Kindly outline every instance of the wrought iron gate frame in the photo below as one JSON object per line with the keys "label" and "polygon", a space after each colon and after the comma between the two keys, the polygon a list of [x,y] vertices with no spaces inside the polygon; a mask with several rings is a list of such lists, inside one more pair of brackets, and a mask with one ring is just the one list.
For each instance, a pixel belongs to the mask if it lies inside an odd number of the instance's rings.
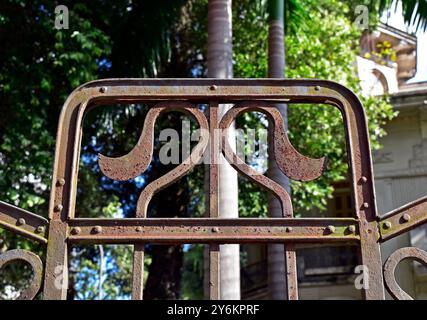
{"label": "wrought iron gate frame", "polygon": [[[284,244],[287,276],[287,295],[289,299],[298,299],[295,254],[295,244],[306,242],[315,243],[345,243],[358,245],[360,261],[368,269],[369,287],[362,289],[365,299],[384,299],[385,286],[394,298],[405,299],[411,298],[397,286],[394,276],[394,268],[402,259],[414,259],[427,266],[427,253],[417,248],[402,248],[392,254],[384,265],[384,280],[380,251],[380,244],[427,221],[427,197],[421,198],[381,217],[377,216],[372,163],[366,117],[361,103],[351,90],[335,82],[320,80],[238,79],[108,79],[89,82],[76,89],[66,100],[59,119],[48,219],[0,201],[0,226],[35,241],[47,244],[43,291],[43,299],[65,299],[67,289],[68,245],[79,243],[105,243],[134,244],[133,279],[132,299],[142,299],[145,243],[205,243],[210,245],[210,299],[219,299],[219,245],[225,243],[255,243],[264,242]],[[205,151],[211,156],[221,152],[237,171],[274,193],[281,201],[284,218],[249,218],[221,219],[218,210],[217,199],[217,163],[209,164],[209,218],[146,218],[146,207],[154,193],[179,179],[191,170],[194,164],[184,163],[146,187],[139,198],[136,218],[114,219],[74,217],[83,117],[91,107],[114,103],[137,103],[146,101],[159,102],[150,111],[144,124],[144,131],[137,145],[128,155],[118,158],[99,157],[100,165],[105,175],[117,180],[126,180],[144,171],[151,160],[152,152],[144,153],[141,146],[152,148],[152,129],[158,114],[172,110],[185,112],[195,117],[201,127],[212,133],[220,127],[223,133],[220,151],[204,136],[191,153],[199,159]],[[355,216],[351,218],[292,218],[292,206],[285,190],[265,176],[257,175],[234,154],[227,143],[226,129],[239,113],[251,111],[264,112],[274,125],[274,156],[281,170],[293,179],[307,181],[317,177],[323,170],[323,159],[310,159],[299,154],[290,144],[286,132],[280,125],[281,119],[272,103],[276,102],[297,103],[319,103],[333,105],[341,111],[346,137],[346,144],[352,183],[352,192]],[[19,298],[33,298],[42,286],[43,264],[35,254],[21,250],[11,250],[0,255],[0,269],[4,264],[21,259],[30,263],[34,272],[33,282]],[[218,113],[218,103],[235,103],[234,107],[220,120]],[[194,103],[209,103],[208,118],[194,107]]]}

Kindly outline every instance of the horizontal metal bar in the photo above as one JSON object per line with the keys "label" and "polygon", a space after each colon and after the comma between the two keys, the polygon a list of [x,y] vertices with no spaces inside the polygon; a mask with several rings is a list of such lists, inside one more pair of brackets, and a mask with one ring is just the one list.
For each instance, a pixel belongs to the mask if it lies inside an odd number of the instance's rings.
{"label": "horizontal metal bar", "polygon": [[426,196],[409,203],[392,211],[381,217],[379,224],[380,240],[382,242],[386,241],[403,233],[416,227],[417,226],[427,222],[427,196]]}
{"label": "horizontal metal bar", "polygon": [[76,243],[132,243],[139,242],[162,243],[249,243],[272,242],[282,243],[287,242],[355,242],[359,240],[358,229],[358,221],[352,218],[344,219],[337,218],[333,219],[321,218],[314,219],[304,218],[297,219],[287,218],[246,218],[228,219],[206,218],[152,218],[140,219],[136,218],[118,219],[94,219],[77,218],[68,221],[69,227],[68,241]]}
{"label": "horizontal metal bar", "polygon": [[325,80],[303,79],[298,80],[270,79],[134,79],[103,79],[89,82],[75,90],[75,94],[91,98],[91,104],[114,102],[120,102],[127,103],[139,101],[145,101],[183,99],[194,101],[210,101],[214,99],[219,102],[242,100],[254,100],[258,99],[287,102],[333,103],[335,98],[341,100],[342,94],[348,92],[346,88],[337,83]]}
{"label": "horizontal metal bar", "polygon": [[47,243],[47,228],[49,221],[41,216],[37,215],[25,210],[4,202],[0,201],[0,227],[7,229],[23,236],[30,239],[43,243]]}

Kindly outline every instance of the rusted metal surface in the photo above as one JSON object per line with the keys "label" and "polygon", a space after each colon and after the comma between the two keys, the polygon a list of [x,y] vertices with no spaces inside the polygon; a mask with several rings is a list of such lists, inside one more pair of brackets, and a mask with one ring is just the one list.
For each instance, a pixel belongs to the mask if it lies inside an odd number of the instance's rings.
{"label": "rusted metal surface", "polygon": [[[102,171],[109,178],[120,181],[128,180],[136,177],[143,173],[148,167],[153,157],[154,129],[156,120],[163,112],[177,111],[186,113],[195,116],[199,124],[202,128],[207,129],[208,125],[202,112],[189,103],[179,101],[175,102],[163,102],[150,109],[146,117],[142,133],[136,146],[127,154],[118,158],[110,158],[100,154],[99,157],[99,164]],[[136,217],[146,217],[148,204],[155,192],[157,192],[178,180],[194,167],[195,163],[187,159],[168,174],[154,181],[145,187],[139,198],[137,206]],[[144,243],[134,245],[133,272],[133,287],[132,296],[135,301],[143,298],[144,252]],[[197,158],[195,161],[199,161],[207,145],[208,140],[205,136],[194,149],[190,157]],[[96,233],[101,235],[101,230]]]}
{"label": "rusted metal surface", "polygon": [[209,250],[209,296],[210,300],[220,300],[220,245],[215,243],[210,245]]}
{"label": "rusted metal surface", "polygon": [[[317,159],[311,159],[299,153],[291,144],[288,137],[281,114],[276,107],[268,103],[261,101],[251,101],[238,104],[228,111],[223,117],[220,123],[220,128],[223,132],[222,141],[222,149],[226,159],[236,170],[258,184],[274,194],[280,201],[282,209],[282,216],[286,218],[293,218],[292,202],[288,193],[283,187],[266,176],[260,174],[238,157],[229,144],[228,129],[237,116],[245,112],[251,112],[256,111],[261,112],[267,116],[270,124],[273,128],[274,143],[272,152],[270,152],[270,156],[274,156],[278,166],[285,175],[294,180],[305,181],[309,181],[317,178],[323,173],[325,162],[325,158]],[[295,300],[298,298],[296,255],[293,244],[285,245],[285,259],[287,282],[287,289],[286,291],[288,299]]]}
{"label": "rusted metal surface", "polygon": [[288,300],[298,300],[298,291],[297,270],[296,257],[295,242],[290,244],[286,244],[284,253],[285,255],[285,264],[286,280],[287,278],[286,285],[286,296]]}
{"label": "rusted metal surface", "polygon": [[43,269],[43,265],[41,259],[35,254],[31,252],[25,250],[19,249],[14,249],[0,254],[0,269],[16,261],[23,261],[29,264],[33,274],[29,286],[19,293],[18,300],[32,300],[36,296],[40,289],[42,282]]}
{"label": "rusted metal surface", "polygon": [[[207,158],[209,159],[208,172],[205,172],[208,182],[208,192],[209,196],[206,197],[207,201],[206,207],[209,208],[209,218],[219,218],[218,187],[218,180],[219,176],[218,167],[220,152],[220,144],[216,132],[219,126],[219,122],[218,118],[219,114],[219,109],[217,101],[211,101],[209,104],[208,116],[209,126],[209,137]],[[209,245],[209,277],[208,281],[209,289],[209,296],[210,300],[220,300],[220,273],[221,269],[220,264],[220,246],[217,242]],[[218,229],[210,229],[213,230],[220,230]]]}
{"label": "rusted metal surface", "polygon": [[401,261],[406,260],[413,260],[418,262],[422,264],[427,268],[427,252],[415,247],[405,247],[397,250],[388,258],[384,265],[384,278],[387,289],[390,294],[394,299],[403,300],[413,300],[413,298],[402,289],[398,284],[395,278],[395,270],[397,266]]}
{"label": "rusted metal surface", "polygon": [[[272,219],[266,218],[213,219],[207,218],[156,218],[136,219],[132,218],[122,219],[102,219],[76,218],[69,222],[69,228],[68,241],[74,243],[132,243],[140,241],[154,243],[248,243],[271,242],[354,242],[360,240],[358,233],[350,231],[351,226],[356,227],[358,220],[349,218],[345,219],[313,219],[303,218],[299,219],[279,218]],[[97,226],[102,231],[96,232]],[[73,232],[78,227],[79,233]],[[329,231],[334,228],[334,232]]]}
{"label": "rusted metal surface", "polygon": [[[153,157],[154,129],[156,119],[164,112],[178,111],[194,116],[199,124],[200,128],[207,130],[209,126],[203,113],[192,104],[180,101],[162,102],[150,109],[146,117],[142,133],[136,146],[127,154],[118,158],[110,158],[99,154],[99,164],[102,171],[109,178],[120,181],[128,180],[136,177],[143,173],[148,167]],[[193,150],[190,156],[168,174],[152,182],[146,186],[140,196],[137,204],[136,217],[146,217],[148,205],[154,194],[172,184],[190,171],[200,160],[208,144],[208,138],[206,135],[201,137],[200,141]],[[133,272],[133,291],[132,296],[134,300],[142,299],[143,291],[144,257],[144,244],[135,244],[134,249]]]}
{"label": "rusted metal surface", "polygon": [[267,116],[271,125],[273,125],[274,142],[271,156],[274,156],[281,171],[292,180],[303,181],[310,181],[316,179],[323,173],[325,162],[325,158],[313,159],[307,157],[301,154],[293,147],[288,138],[282,117],[278,109],[273,105],[263,101],[249,101],[237,104],[224,115],[220,123],[220,128],[224,133],[222,140],[222,146],[224,154],[229,162],[238,170],[246,175],[255,176],[260,176],[259,172],[255,174],[252,170],[244,161],[234,154],[228,142],[227,130],[236,117],[243,113],[250,112],[261,112]]}
{"label": "rusted metal surface", "polygon": [[[209,277],[210,299],[219,299],[220,260],[218,247],[224,243],[252,243],[257,242],[284,243],[288,299],[297,299],[295,246],[306,243],[355,245],[359,247],[360,262],[369,269],[369,287],[362,290],[366,299],[384,299],[384,284],[379,244],[426,221],[426,197],[396,210],[380,219],[377,214],[372,166],[366,118],[361,103],[350,90],[334,82],[318,80],[249,79],[245,80],[191,79],[110,79],[90,82],[76,89],[65,102],[59,121],[48,221],[19,208],[0,202],[0,226],[39,242],[47,243],[43,295],[43,299],[65,299],[68,283],[68,246],[75,243],[121,243],[134,245],[133,276],[133,299],[142,299],[144,267],[144,246],[148,243],[209,243],[210,272]],[[126,155],[115,159],[99,154],[99,164],[103,173],[112,179],[123,181],[136,177],[145,171],[152,160],[155,122],[160,114],[171,111],[179,111],[195,118],[200,128],[208,130],[209,136],[202,135],[190,156],[192,161],[185,160],[173,170],[145,187],[139,197],[135,218],[125,219],[81,219],[75,217],[75,210],[83,118],[90,108],[113,103],[137,103],[146,101],[157,102],[148,112],[140,138],[136,146]],[[237,116],[245,112],[259,111],[265,114],[274,128],[274,144],[270,156],[274,157],[281,171],[292,180],[309,181],[320,176],[325,168],[325,158],[311,159],[299,153],[289,142],[280,114],[272,103],[324,103],[338,108],[343,116],[354,203],[354,218],[306,219],[293,218],[292,202],[287,192],[280,185],[255,171],[240,159],[227,143],[227,129]],[[146,217],[148,204],[155,193],[180,179],[190,171],[206,152],[212,159],[221,152],[240,174],[259,184],[277,197],[282,204],[283,218],[265,219],[220,219],[218,209],[218,168],[215,161],[208,165],[209,190],[206,218],[172,219],[154,219]],[[385,269],[387,285],[392,286],[393,264],[408,256],[414,258],[415,253],[398,252],[389,259]],[[235,104],[220,120],[217,111],[218,103]],[[196,106],[199,102],[209,104],[207,118]],[[219,142],[213,141],[214,129],[222,129],[222,136]],[[396,293],[395,298],[405,298]]]}
{"label": "rusted metal surface", "polygon": [[281,171],[287,176],[293,180],[308,181],[315,179],[320,176],[323,171],[325,159],[311,159],[302,155],[294,149],[289,140],[286,133],[281,115],[278,110],[274,106],[264,102],[260,101],[258,102],[247,102],[237,105],[228,111],[223,117],[219,126],[223,133],[222,138],[222,150],[227,161],[240,173],[274,194],[280,201],[282,206],[283,216],[291,218],[293,215],[292,203],[289,195],[284,188],[269,178],[259,173],[248,165],[241,159],[237,155],[232,149],[228,141],[228,128],[238,115],[247,112],[258,111],[263,113],[268,117],[270,122],[274,125],[274,133],[275,137],[273,154]]}
{"label": "rusted metal surface", "polygon": [[397,236],[422,224],[427,221],[427,197],[423,197],[407,204],[392,211],[382,216],[379,222],[379,228],[382,242],[390,239]]}
{"label": "rusted metal surface", "polygon": [[47,238],[46,234],[47,232],[48,220],[40,216],[4,202],[0,201],[0,227],[7,229],[27,238],[39,242],[43,243],[47,243]]}
{"label": "rusted metal surface", "polygon": [[43,297],[46,300],[65,300],[67,296],[68,282],[68,253],[67,234],[68,228],[67,224],[59,220],[51,219],[49,226],[49,235],[47,249],[44,278]]}
{"label": "rusted metal surface", "polygon": [[144,272],[144,261],[145,247],[145,243],[139,243],[134,245],[133,263],[132,276],[133,281],[132,282],[132,300],[143,300],[143,292],[144,284],[143,286]]}

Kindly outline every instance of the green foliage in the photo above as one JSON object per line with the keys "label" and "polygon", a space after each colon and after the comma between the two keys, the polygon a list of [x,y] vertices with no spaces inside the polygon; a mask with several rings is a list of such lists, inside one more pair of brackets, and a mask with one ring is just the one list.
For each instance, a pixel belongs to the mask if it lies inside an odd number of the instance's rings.
{"label": "green foliage", "polygon": [[[81,83],[97,78],[99,69],[96,61],[109,53],[108,39],[88,21],[79,17],[76,11],[70,11],[71,26],[69,30],[58,31],[54,27],[53,11],[55,6],[53,1],[34,1],[30,3],[23,1],[4,1],[0,6],[0,82],[0,106],[2,116],[0,120],[0,176],[0,199],[46,217],[55,143],[56,128],[61,106],[70,92]],[[41,246],[25,241],[13,234],[0,230],[1,252],[10,248],[25,248],[37,253],[43,252]],[[21,276],[21,270],[10,267],[16,273],[1,279],[5,281]],[[20,287],[23,283],[12,281]]]}
{"label": "green foliage", "polygon": [[[0,8],[0,106],[2,116],[0,122],[0,199],[46,217],[47,212],[57,125],[61,108],[68,95],[78,86],[88,81],[109,76],[153,76],[165,66],[171,55],[171,28],[179,17],[179,9],[184,1],[130,2],[126,0],[118,1],[62,1],[69,9],[69,29],[54,29],[56,1],[10,1],[1,1]],[[85,217],[98,217],[102,214],[109,215],[118,210],[117,202],[107,190],[100,190],[99,175],[93,167],[83,166],[79,176],[78,214],[83,211]],[[21,247],[42,252],[38,245],[32,244],[13,234],[0,229],[0,251]],[[120,265],[122,258],[129,266],[129,254],[121,258],[120,249],[106,248],[106,256],[117,257],[115,275],[119,279],[129,275],[129,269]],[[93,251],[75,247],[74,251],[81,261],[92,259]],[[90,136],[106,118],[101,114],[93,119],[94,123]],[[78,280],[78,273],[96,265],[81,265],[70,275]],[[1,280],[9,281],[20,277],[20,268],[12,268],[14,273]],[[114,286],[115,282],[106,279],[105,287]],[[100,138],[101,144],[109,140]],[[107,66],[114,64],[114,71]],[[89,135],[85,141],[92,141]]]}
{"label": "green foliage", "polygon": [[189,246],[184,255],[183,274],[182,282],[181,287],[181,298],[185,300],[194,299],[203,299],[204,295],[203,286],[203,259],[204,245],[197,244]]}
{"label": "green foliage", "polygon": [[[321,1],[305,1],[302,6],[309,16],[303,29],[286,35],[286,78],[315,78],[332,80],[345,85],[353,90],[361,99],[367,115],[372,149],[380,148],[378,139],[385,134],[382,127],[394,114],[386,98],[362,96],[355,66],[355,58],[358,51],[358,43],[360,32],[349,19],[352,8],[348,3],[334,0],[325,0]],[[302,153],[314,157],[327,156],[329,160],[327,169],[324,175],[315,181],[302,183],[291,181],[292,199],[295,210],[299,214],[313,208],[326,209],[326,200],[332,196],[333,188],[331,184],[346,178],[348,167],[346,162],[345,141],[342,118],[338,110],[331,106],[314,105],[306,106],[289,104],[289,137],[294,146]],[[267,73],[267,46],[268,30],[265,20],[264,12],[259,10],[256,5],[249,1],[244,4],[240,3],[242,13],[236,11],[235,16],[244,15],[245,19],[235,19],[233,41],[235,62],[234,69],[236,77],[265,77]],[[240,202],[241,211],[245,215],[254,214],[253,207],[262,208],[257,215],[266,215],[265,194],[252,184],[242,183],[238,186],[242,190]]]}

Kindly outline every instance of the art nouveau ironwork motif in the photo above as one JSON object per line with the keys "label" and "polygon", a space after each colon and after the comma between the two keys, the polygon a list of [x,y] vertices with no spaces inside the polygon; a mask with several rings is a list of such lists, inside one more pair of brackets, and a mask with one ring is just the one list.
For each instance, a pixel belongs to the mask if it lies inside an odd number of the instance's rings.
{"label": "art nouveau ironwork motif", "polygon": [[[20,294],[21,299],[33,299],[40,289],[44,274],[43,299],[65,299],[67,290],[68,246],[77,243],[113,243],[134,245],[133,276],[133,299],[142,299],[144,248],[145,243],[207,243],[210,248],[210,299],[218,299],[220,290],[219,245],[226,243],[248,243],[271,242],[284,244],[287,276],[287,295],[289,299],[298,299],[295,246],[302,242],[357,245],[361,264],[367,266],[369,287],[362,289],[365,299],[384,299],[384,288],[396,299],[412,298],[400,289],[394,278],[395,267],[402,259],[412,259],[427,264],[426,253],[420,249],[404,248],[393,253],[386,262],[383,270],[380,253],[380,244],[427,221],[427,196],[380,217],[376,213],[374,182],[366,119],[363,108],[356,96],[348,89],[336,83],[318,80],[269,80],[167,79],[112,79],[90,82],[76,89],[66,101],[60,116],[48,220],[0,201],[0,226],[32,240],[47,244],[44,272],[41,260],[34,254],[21,250],[6,251],[0,255],[0,267],[19,259],[31,264],[34,276],[29,287]],[[91,107],[114,103],[136,103],[150,101],[158,103],[148,111],[141,136],[136,146],[126,155],[114,159],[99,154],[99,164],[102,171],[109,178],[120,181],[131,179],[144,172],[152,161],[155,123],[160,114],[171,111],[183,112],[195,118],[200,128],[210,134],[203,134],[188,158],[170,172],[145,187],[140,194],[134,218],[118,219],[88,219],[75,217],[77,178],[83,117]],[[279,112],[272,103],[276,102],[297,103],[324,103],[338,108],[343,116],[349,165],[351,174],[354,216],[350,218],[294,218],[291,199],[285,189],[267,177],[258,173],[239,158],[228,143],[227,130],[236,117],[245,112],[256,111],[264,113],[273,127],[273,149],[270,153],[283,173],[293,180],[310,181],[320,176],[325,168],[325,158],[311,159],[299,153],[290,143]],[[221,152],[227,161],[240,173],[275,195],[282,205],[283,218],[253,218],[221,219],[218,210],[218,163],[212,160],[209,166],[209,187],[208,218],[173,218],[157,219],[147,218],[147,207],[153,195],[186,175],[206,153],[214,159]],[[218,113],[218,103],[227,103],[235,105],[220,119]],[[198,103],[208,104],[207,116],[196,107]],[[217,144],[212,138],[215,130],[220,130],[221,138]]]}

